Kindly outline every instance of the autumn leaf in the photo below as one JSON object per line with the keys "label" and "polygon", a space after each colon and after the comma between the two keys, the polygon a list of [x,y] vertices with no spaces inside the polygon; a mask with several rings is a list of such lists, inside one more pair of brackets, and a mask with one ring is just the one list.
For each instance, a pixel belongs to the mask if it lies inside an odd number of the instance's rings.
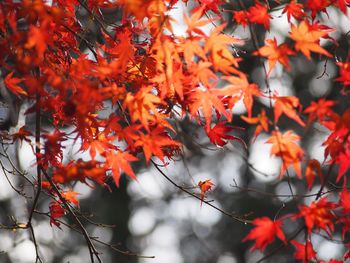
{"label": "autumn leaf", "polygon": [[340,72],[339,73],[340,76],[335,80],[341,82],[344,86],[342,90],[346,95],[345,88],[346,86],[350,85],[350,62],[340,62],[336,63],[339,68]]}
{"label": "autumn leaf", "polygon": [[232,118],[231,113],[227,112],[222,102],[217,93],[219,93],[222,91],[205,89],[205,90],[200,89],[196,89],[191,93],[189,98],[190,102],[190,112],[193,116],[197,116],[197,119],[199,119],[199,111],[201,108],[206,122],[206,129],[209,130],[212,117],[212,112],[214,107],[220,114],[224,115],[230,122],[231,118]]}
{"label": "autumn leaf", "polygon": [[270,19],[272,19],[272,17],[268,12],[268,7],[264,5],[263,5],[258,1],[256,1],[254,5],[250,7],[247,14],[249,22],[263,25],[265,28],[265,29],[269,30],[270,26]]}
{"label": "autumn leaf", "polygon": [[206,19],[201,19],[201,18],[203,14],[204,7],[201,7],[192,14],[191,17],[187,17],[189,16],[185,13],[184,16],[184,20],[187,26],[187,32],[190,36],[194,34],[192,33],[195,33],[202,36],[206,36],[206,35],[200,28],[216,20],[212,18]]}
{"label": "autumn leaf", "polygon": [[220,71],[226,74],[237,74],[240,72],[235,68],[238,68],[238,63],[241,59],[235,57],[232,52],[229,48],[234,45],[242,45],[243,41],[239,39],[226,34],[222,33],[226,25],[227,24],[222,24],[216,27],[211,31],[209,36],[205,42],[204,49],[205,53],[210,52],[210,56],[209,57],[215,71]]}
{"label": "autumn leaf", "polygon": [[317,119],[321,122],[326,119],[330,116],[334,115],[334,113],[331,108],[335,105],[336,105],[336,102],[332,100],[327,100],[323,98],[322,98],[316,102],[312,101],[310,105],[303,111],[308,114],[309,114],[307,125],[310,125],[313,121]]}
{"label": "autumn leaf", "polygon": [[294,19],[299,20],[305,17],[306,15],[306,14],[303,10],[303,5],[300,3],[295,2],[297,1],[290,1],[285,7],[282,12],[283,14],[286,13],[287,15],[288,22],[290,23],[291,17],[296,18]]}
{"label": "autumn leaf", "polygon": [[316,201],[312,202],[309,206],[305,205],[301,205],[299,208],[299,214],[295,217],[298,218],[300,217],[305,219],[305,224],[310,235],[314,228],[316,228],[319,230],[324,230],[329,236],[333,236],[331,234],[334,230],[334,220],[335,216],[332,210],[336,208],[336,204],[328,201],[326,196]]}
{"label": "autumn leaf", "polygon": [[331,57],[331,54],[319,45],[320,38],[324,37],[329,33],[324,31],[318,30],[313,30],[309,24],[305,21],[302,21],[297,27],[293,25],[292,24],[290,36],[296,43],[295,44],[295,48],[297,51],[301,51],[310,61],[311,57],[310,53],[313,52],[317,53],[322,54],[328,57]]}
{"label": "autumn leaf", "polygon": [[50,225],[54,224],[55,225],[58,227],[60,227],[60,224],[56,219],[61,217],[65,215],[65,211],[64,209],[59,202],[55,201],[54,201],[49,204],[50,216]]}
{"label": "autumn leaf", "polygon": [[18,132],[12,134],[12,138],[14,142],[18,140],[20,140],[22,144],[23,139],[24,140],[29,143],[31,143],[31,138],[30,140],[29,136],[32,136],[31,132],[27,131],[25,128],[25,126],[22,126],[18,131]]}
{"label": "autumn leaf", "polygon": [[242,119],[246,122],[250,124],[257,124],[254,135],[254,139],[263,131],[268,132],[269,126],[269,122],[270,122],[266,114],[266,112],[263,108],[261,112],[257,117],[251,117],[241,116]]}
{"label": "autumn leaf", "polygon": [[305,3],[305,7],[311,10],[311,15],[313,19],[315,18],[317,13],[319,12],[323,12],[327,13],[326,8],[331,5],[333,1],[331,0],[307,0]]}
{"label": "autumn leaf", "polygon": [[291,243],[295,246],[296,250],[295,254],[294,252],[294,257],[296,260],[300,260],[304,263],[307,263],[311,261],[309,260],[316,260],[316,253],[313,248],[312,244],[308,239],[306,245],[301,243],[300,243],[295,240],[292,240]]}
{"label": "autumn leaf", "polygon": [[112,171],[113,175],[114,181],[117,187],[119,187],[119,182],[121,171],[123,171],[130,177],[136,181],[136,177],[129,162],[137,161],[138,159],[134,156],[126,152],[118,151],[109,151],[105,153],[106,161],[106,167],[108,168],[110,167]]}
{"label": "autumn leaf", "polygon": [[340,211],[344,214],[349,214],[350,212],[350,193],[347,189],[347,185],[346,184],[347,180],[345,179],[344,181],[343,188],[339,196],[339,200],[338,205],[342,210]]}
{"label": "autumn leaf", "polygon": [[148,164],[152,156],[156,156],[158,158],[162,161],[164,161],[164,159],[167,155],[167,153],[177,149],[181,144],[178,142],[173,140],[164,129],[163,127],[159,126],[146,134],[142,134],[139,138],[135,143],[135,147],[141,147],[143,151],[145,156],[146,162]]}
{"label": "autumn leaf", "polygon": [[274,96],[275,103],[274,107],[275,119],[276,124],[282,114],[283,113],[290,118],[294,120],[300,124],[301,126],[305,126],[305,124],[301,119],[295,109],[296,108],[300,106],[298,98],[293,96],[284,96],[282,97]]}
{"label": "autumn leaf", "polygon": [[26,49],[30,49],[35,48],[38,57],[41,62],[43,59],[44,53],[47,47],[49,36],[47,32],[46,33],[47,30],[43,24],[40,28],[35,26],[31,25],[29,27],[28,38],[27,42],[24,46]]}
{"label": "autumn leaf", "polygon": [[245,145],[244,141],[241,139],[235,136],[230,135],[226,134],[230,132],[235,129],[234,128],[227,125],[227,122],[220,122],[217,124],[207,132],[207,134],[211,142],[216,145],[222,147],[225,145],[226,145],[227,141],[225,140],[237,140],[243,143],[243,145]]}
{"label": "autumn leaf", "polygon": [[277,45],[277,41],[274,37],[274,39],[267,39],[265,42],[265,46],[262,47],[256,52],[252,54],[263,56],[261,57],[265,57],[268,59],[269,69],[267,76],[269,75],[275,66],[278,61],[280,63],[288,69],[290,69],[289,60],[288,61],[288,56],[292,55],[295,53],[285,44]]}
{"label": "autumn leaf", "polygon": [[199,181],[198,185],[201,191],[200,196],[201,201],[201,205],[204,200],[205,196],[206,193],[211,190],[214,185],[214,183],[210,180],[212,179],[210,179],[203,181]]}
{"label": "autumn leaf", "polygon": [[249,83],[246,74],[239,74],[239,76],[226,76],[222,78],[230,83],[229,84],[217,92],[222,96],[232,97],[229,105],[230,108],[234,106],[238,99],[243,99],[244,106],[246,107],[249,117],[252,115],[253,99],[254,96],[261,97],[261,93],[258,86],[254,83]]}
{"label": "autumn leaf", "polygon": [[282,222],[281,220],[277,220],[273,221],[270,218],[266,217],[261,217],[253,220],[252,224],[255,225],[255,228],[251,230],[249,234],[242,241],[253,240],[255,243],[251,249],[252,250],[259,249],[263,252],[267,246],[268,245],[272,243],[275,239],[277,237],[286,244],[288,242],[287,241],[283,232],[281,228]]}
{"label": "autumn leaf", "polygon": [[68,202],[76,205],[79,206],[79,202],[76,197],[80,194],[79,193],[72,191],[64,191],[66,192],[61,192],[61,194],[66,201]]}
{"label": "autumn leaf", "polygon": [[296,142],[300,140],[300,137],[292,132],[293,131],[289,130],[282,134],[278,131],[273,131],[271,137],[265,142],[272,144],[271,154],[281,158],[283,162],[280,173],[280,178],[288,168],[291,164],[296,172],[296,173],[299,178],[301,178],[301,167],[300,162],[304,154],[303,150]]}
{"label": "autumn leaf", "polygon": [[243,27],[247,26],[249,22],[248,17],[248,13],[246,11],[242,10],[240,11],[233,11],[233,18],[236,22],[238,24],[242,25]]}
{"label": "autumn leaf", "polygon": [[308,161],[307,166],[305,171],[305,175],[307,184],[309,191],[313,187],[313,183],[316,176],[317,175],[322,183],[323,177],[321,167],[319,161],[318,161],[314,159]]}
{"label": "autumn leaf", "polygon": [[11,72],[5,77],[4,82],[8,89],[12,92],[17,95],[23,95],[27,96],[29,94],[24,90],[17,84],[21,83],[24,79],[23,78],[19,78],[13,77],[14,72]]}

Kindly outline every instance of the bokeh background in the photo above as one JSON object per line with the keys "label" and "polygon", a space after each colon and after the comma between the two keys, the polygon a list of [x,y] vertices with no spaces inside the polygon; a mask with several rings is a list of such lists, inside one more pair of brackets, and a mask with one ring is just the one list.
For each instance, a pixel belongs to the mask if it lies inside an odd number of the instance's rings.
{"label": "bokeh background", "polygon": [[[79,193],[80,206],[85,217],[84,221],[89,232],[103,242],[116,245],[112,247],[97,243],[97,247],[106,263],[230,263],[256,262],[265,255],[258,251],[249,251],[251,243],[242,241],[252,227],[233,220],[182,192],[169,183],[152,165],[147,167],[139,163],[135,165],[138,181],[131,181],[123,177],[118,189],[110,179],[111,192],[99,186],[91,187],[78,182],[73,189]],[[183,155],[169,161],[163,171],[180,186],[186,187],[195,193],[199,193],[199,189],[195,187],[200,180],[212,179],[216,187],[207,195],[214,205],[228,212],[251,219],[257,216],[266,216],[273,218],[296,210],[297,206],[289,196],[290,192],[287,181],[278,179],[281,163],[279,159],[270,156],[270,145],[265,143],[269,135],[263,133],[254,140],[254,127],[250,127],[239,118],[247,112],[240,101],[234,108],[233,125],[245,128],[233,133],[247,142],[247,150],[239,141],[229,142],[224,148],[217,148],[210,143],[202,128],[187,118],[175,120],[179,138],[184,142]],[[338,73],[333,59],[327,61],[316,56],[310,61],[302,56],[291,58],[291,71],[286,71],[278,65],[269,78],[271,89],[281,95],[294,95],[299,97],[303,106],[308,106],[310,102],[322,97],[340,101],[336,107],[340,112],[349,105],[346,97],[340,95],[340,85],[334,80]],[[61,224],[61,229],[51,226],[47,217],[36,217],[34,223],[41,254],[47,263],[89,263],[89,253],[81,235]],[[226,33],[245,40],[245,46],[232,47],[232,52],[243,58],[240,68],[265,92],[264,72],[258,58],[250,55],[253,50],[249,29],[235,25],[230,12],[222,12],[227,24]],[[0,230],[0,262],[32,263],[35,259],[34,246],[26,231]],[[25,222],[30,205],[26,199],[19,196],[10,186],[4,174],[0,174],[0,222]],[[328,130],[316,123],[304,129],[292,120],[282,118],[279,124],[281,130],[292,129],[303,138],[301,143],[309,157],[324,162],[324,149],[321,142],[328,136]],[[326,14],[316,18],[322,22],[338,30],[330,35],[340,43],[336,50],[329,40],[321,43],[326,49],[332,47],[337,60],[344,61],[348,52],[350,23],[348,17],[329,7]],[[288,41],[289,27],[286,16],[282,14],[282,9],[270,1],[272,9],[271,31],[267,32],[258,26],[254,27],[261,46],[266,38],[276,37],[278,42]],[[34,156],[28,143],[24,142],[11,147],[7,151],[20,168],[34,177]],[[313,235],[312,241],[320,259],[338,258],[345,249],[341,242],[330,242],[322,232],[318,235]],[[91,42],[103,40],[98,24],[90,20],[83,9],[77,8],[77,15],[86,29],[86,36]],[[176,21],[173,25],[175,34],[185,35],[186,27],[182,16],[193,7],[190,2],[186,5],[180,1],[170,13]],[[89,159],[88,153],[78,153],[80,141],[67,140],[65,144],[65,163],[72,159]],[[295,262],[292,256],[294,248],[283,248],[263,262]],[[291,184],[295,193],[302,195],[318,192],[319,185],[308,191],[304,181],[297,179],[291,169]],[[268,99],[262,99],[255,102],[253,112],[258,113],[263,106],[271,117]],[[119,23],[122,11],[117,9],[113,12],[104,13],[107,20]],[[22,187],[30,196],[32,188],[18,178],[11,178],[13,183]],[[224,10],[239,10],[237,2],[232,1],[221,6]],[[290,235],[297,227],[298,222],[291,222],[283,228]],[[20,115],[19,122],[34,125],[33,117]],[[6,120],[9,114],[6,102],[1,108],[2,119]],[[113,110],[107,102],[101,115],[108,114]],[[41,201],[39,209],[45,211],[49,204]],[[127,255],[119,251],[132,251],[140,256]],[[278,246],[277,242],[266,250],[266,254]],[[313,198],[302,198],[301,203],[309,203]],[[208,32],[214,27],[214,23],[204,28]],[[81,48],[94,58],[82,44]],[[247,7],[254,2],[245,0]],[[151,260],[141,256],[155,256]],[[62,219],[69,224],[73,224],[69,219]],[[22,102],[22,109],[27,106]]]}

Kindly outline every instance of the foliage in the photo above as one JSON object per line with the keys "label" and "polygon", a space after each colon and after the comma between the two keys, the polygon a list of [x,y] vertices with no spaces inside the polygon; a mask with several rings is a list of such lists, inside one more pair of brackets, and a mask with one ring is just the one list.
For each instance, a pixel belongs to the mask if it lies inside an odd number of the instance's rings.
{"label": "foliage", "polygon": [[[188,117],[199,125],[213,145],[222,148],[230,141],[237,140],[246,148],[249,140],[232,135],[237,121],[233,116],[233,107],[242,100],[248,116],[240,116],[243,121],[256,127],[253,140],[263,132],[270,134],[266,142],[272,145],[270,155],[281,159],[280,179],[290,183],[293,168],[298,178],[309,190],[320,181],[320,187],[311,204],[303,204],[290,186],[290,195],[295,201],[295,212],[283,215],[277,214],[275,218],[239,216],[217,209],[238,222],[252,224],[253,228],[243,241],[252,240],[254,249],[264,250],[274,242],[295,248],[294,259],[302,262],[317,261],[317,254],[311,241],[313,235],[325,231],[331,240],[336,233],[342,233],[342,242],[349,248],[347,231],[350,227],[349,198],[346,181],[350,164],[350,109],[334,109],[339,102],[326,97],[321,98],[304,108],[297,96],[279,94],[271,89],[269,82],[279,64],[292,74],[295,69],[289,61],[298,58],[315,61],[323,59],[334,61],[340,72],[334,80],[338,85],[337,90],[348,100],[350,77],[350,68],[347,55],[339,57],[336,50],[343,44],[331,36],[335,31],[331,23],[322,23],[318,18],[330,8],[337,9],[346,14],[349,0],[301,1],[256,1],[249,6],[244,1],[238,0],[233,9],[222,9],[224,3],[218,0],[182,1],[193,9],[184,16],[186,35],[174,34],[174,19],[168,14],[179,1],[146,0],[111,1],[91,0],[16,1],[7,0],[0,2],[0,51],[1,67],[4,77],[4,88],[19,100],[28,103],[27,116],[35,116],[35,129],[25,126],[0,133],[4,144],[29,142],[32,135],[36,138],[32,148],[36,158],[37,178],[31,181],[34,191],[34,196],[26,225],[16,224],[10,228],[30,229],[34,240],[33,216],[46,215],[52,227],[60,227],[60,219],[70,214],[86,240],[92,262],[101,260],[90,236],[82,224],[76,211],[79,206],[79,194],[71,190],[75,182],[100,185],[109,190],[107,179],[112,177],[117,187],[123,174],[136,181],[134,162],[159,167],[156,158],[164,165],[183,153],[186,146],[176,123]],[[329,135],[323,143],[325,153],[323,162],[309,158],[300,142],[314,122],[328,130]],[[289,33],[284,42],[268,37],[263,44],[257,39],[256,30],[269,31],[271,21],[281,19],[272,15],[272,11],[282,9],[287,15]],[[80,151],[89,153],[91,159],[64,161],[64,142],[71,136],[82,142]],[[264,72],[264,83],[254,83],[241,66],[249,58],[259,58]],[[215,206],[205,199],[207,192],[215,187],[209,178],[194,185],[197,192],[193,193],[171,181],[175,186],[207,205]],[[77,16],[78,6],[87,12],[89,21],[97,24],[102,38],[97,41],[89,40],[87,27],[82,24]],[[232,22],[245,28],[252,36],[251,40],[242,40],[225,32],[227,24]],[[120,10],[122,18],[111,23],[106,20],[104,14],[110,10]],[[37,212],[37,204],[43,196],[49,200],[47,213]],[[290,119],[297,128],[282,131],[279,127],[280,123]],[[285,233],[283,226],[287,222],[295,222],[294,234]],[[254,47],[241,57],[238,52],[250,41]],[[106,107],[107,102],[111,104],[112,112],[105,117],[98,113]],[[268,100],[268,106],[257,106],[261,100]],[[216,25],[209,33],[204,28],[209,25]],[[303,230],[305,234],[302,244],[299,235]],[[338,171],[335,183],[333,176],[334,169]],[[37,262],[42,261],[37,248]],[[344,251],[343,261],[349,253]],[[69,133],[66,127],[74,127]],[[233,21],[224,20],[231,16]],[[90,56],[83,52],[85,47]],[[14,166],[14,173],[20,173]]]}

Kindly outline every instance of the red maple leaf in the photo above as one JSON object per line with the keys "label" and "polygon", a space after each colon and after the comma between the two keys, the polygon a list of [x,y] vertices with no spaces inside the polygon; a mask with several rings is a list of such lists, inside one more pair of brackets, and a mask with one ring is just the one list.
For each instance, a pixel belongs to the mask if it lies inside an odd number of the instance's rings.
{"label": "red maple leaf", "polygon": [[249,234],[243,239],[243,241],[250,240],[254,240],[255,242],[254,246],[250,249],[252,250],[259,249],[262,251],[264,251],[267,245],[268,245],[274,241],[276,237],[277,237],[285,243],[287,242],[287,241],[283,232],[281,228],[282,221],[281,220],[277,220],[273,221],[269,218],[267,217],[263,217],[253,220],[252,224],[256,226],[255,228],[251,230]]}
{"label": "red maple leaf", "polygon": [[289,1],[291,2],[287,4],[283,10],[282,14],[286,13],[287,15],[288,22],[290,23],[291,17],[296,18],[294,19],[299,20],[305,17],[306,15],[306,14],[303,10],[303,5],[294,1]]}
{"label": "red maple leaf", "polygon": [[22,82],[24,80],[23,78],[19,78],[13,77],[14,72],[11,72],[6,76],[4,80],[5,84],[9,90],[11,90],[14,94],[19,95],[23,95],[27,96],[28,95],[26,91],[21,88],[18,84]]}
{"label": "red maple leaf", "polygon": [[268,7],[262,4],[256,0],[255,5],[251,6],[248,11],[248,18],[251,23],[260,24],[264,26],[267,30],[269,30],[270,24],[270,20],[272,17],[272,16],[268,14]]}
{"label": "red maple leaf", "polygon": [[319,231],[321,229],[327,232],[331,237],[331,233],[334,229],[334,220],[335,216],[332,211],[334,209],[338,206],[337,205],[327,200],[327,196],[320,199],[320,200],[312,202],[309,206],[305,205],[300,206],[299,210],[300,210],[299,214],[295,217],[297,218],[301,217],[305,219],[305,224],[310,235],[315,226]]}
{"label": "red maple leaf", "polygon": [[230,132],[235,129],[234,128],[229,126],[227,126],[227,122],[224,121],[217,124],[207,132],[207,134],[211,142],[216,145],[222,147],[228,142],[224,140],[237,140],[241,141],[245,145],[244,141],[241,139],[235,136],[230,135],[226,134]]}
{"label": "red maple leaf", "polygon": [[295,240],[292,240],[291,243],[295,246],[296,250],[296,251],[294,254],[294,258],[298,260],[302,260],[303,263],[307,263],[311,261],[309,260],[316,260],[316,254],[313,248],[312,243],[308,240],[306,244],[307,244],[307,248],[305,245],[305,244],[300,243]]}
{"label": "red maple leaf", "polygon": [[54,201],[49,204],[50,215],[50,225],[54,224],[55,225],[58,227],[60,226],[60,223],[55,219],[61,217],[65,215],[65,211],[64,209],[59,202],[55,201]]}

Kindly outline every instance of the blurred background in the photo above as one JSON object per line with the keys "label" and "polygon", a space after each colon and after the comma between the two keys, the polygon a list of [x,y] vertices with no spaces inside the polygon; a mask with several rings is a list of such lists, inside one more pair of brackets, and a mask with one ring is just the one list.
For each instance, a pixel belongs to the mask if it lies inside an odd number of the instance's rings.
{"label": "blurred background", "polygon": [[[123,176],[120,187],[116,188],[113,181],[109,182],[112,192],[98,186],[91,187],[77,182],[73,190],[80,193],[78,197],[88,231],[101,242],[96,244],[105,263],[233,263],[256,262],[264,256],[260,251],[249,252],[252,243],[242,241],[252,227],[224,215],[174,187],[151,165],[147,168],[140,163],[134,167],[137,172],[138,181],[131,181]],[[263,133],[254,140],[254,129],[241,120],[240,115],[247,114],[243,104],[239,102],[234,108],[233,125],[245,128],[235,130],[234,135],[243,139],[248,145],[247,149],[238,141],[230,142],[222,148],[217,148],[210,143],[202,128],[187,118],[177,120],[177,127],[180,138],[184,143],[183,154],[161,169],[177,184],[198,194],[197,182],[211,178],[215,185],[207,197],[216,206],[230,213],[252,219],[258,216],[277,217],[297,210],[297,206],[290,196],[290,191],[287,181],[278,179],[281,163],[279,159],[270,156],[270,145],[265,143],[269,135]],[[310,61],[302,56],[291,58],[291,72],[286,71],[278,65],[270,76],[271,89],[281,95],[296,95],[304,107],[322,97],[340,101],[336,108],[340,112],[349,105],[346,97],[340,95],[340,85],[333,80],[338,75],[334,60],[323,60],[316,56]],[[47,217],[36,217],[34,223],[41,254],[47,263],[89,263],[89,254],[83,236],[62,224],[60,229],[51,225]],[[245,40],[246,44],[241,47],[232,47],[232,51],[243,59],[239,68],[265,91],[264,73],[258,58],[249,56],[254,49],[250,40],[249,29],[234,24],[231,12],[222,12],[227,24],[226,33]],[[36,260],[34,246],[28,235],[28,231],[0,230],[0,262],[32,263]],[[281,130],[292,129],[303,138],[301,142],[308,158],[324,162],[324,149],[321,142],[329,135],[327,129],[315,123],[305,130],[292,120],[280,118],[279,126]],[[26,222],[29,204],[11,188],[4,174],[0,174],[0,222]],[[348,32],[349,28],[349,18],[330,7],[327,14],[316,18],[337,30],[330,35],[340,43],[335,53],[339,61],[345,61],[349,46]],[[289,30],[288,20],[280,8],[272,12],[271,29],[268,33],[259,26],[254,27],[261,46],[266,38],[276,37],[278,43],[287,41]],[[345,249],[341,242],[330,242],[322,232],[312,239],[318,258],[324,260],[341,256]],[[22,170],[34,175],[34,156],[28,143],[24,141],[6,151]],[[187,6],[181,0],[170,13],[177,22],[173,23],[175,34],[185,35],[186,27],[183,21],[183,14],[193,8],[189,2]],[[101,41],[101,34],[98,24],[90,23],[86,12],[78,7],[77,15],[88,29],[87,37],[93,41]],[[304,195],[318,192],[319,184],[308,192],[305,182],[295,178],[294,170],[290,169],[291,185],[295,194]],[[263,262],[295,262],[293,247],[279,250]],[[89,159],[88,153],[78,154],[79,142],[64,141],[67,162],[71,159]],[[253,112],[258,113],[263,106],[271,117],[268,100],[261,99],[255,102]],[[121,10],[105,13],[106,19],[118,21],[121,16]],[[293,234],[299,222],[292,222],[283,226],[286,234]],[[220,6],[226,10],[240,10],[236,1]],[[4,105],[0,110],[4,124],[9,117],[8,106]],[[12,183],[21,185],[25,191],[33,188],[13,177]],[[279,245],[278,240],[265,251],[266,255]],[[107,102],[101,115],[108,114],[112,110]],[[41,202],[38,210],[48,209],[48,203]],[[314,198],[302,198],[301,203],[309,203]],[[322,45],[327,49],[331,42],[325,41]],[[29,126],[32,121],[29,115],[25,121]],[[215,25],[210,24],[206,28],[208,33]],[[254,2],[245,0],[247,7]],[[304,240],[303,232],[297,239]],[[2,162],[6,165],[7,160],[1,158]],[[69,219],[62,219],[70,225]],[[152,255],[156,258],[143,258]],[[274,1],[270,1],[274,10]],[[6,149],[2,148],[2,157]],[[138,255],[129,255],[129,251]]]}

